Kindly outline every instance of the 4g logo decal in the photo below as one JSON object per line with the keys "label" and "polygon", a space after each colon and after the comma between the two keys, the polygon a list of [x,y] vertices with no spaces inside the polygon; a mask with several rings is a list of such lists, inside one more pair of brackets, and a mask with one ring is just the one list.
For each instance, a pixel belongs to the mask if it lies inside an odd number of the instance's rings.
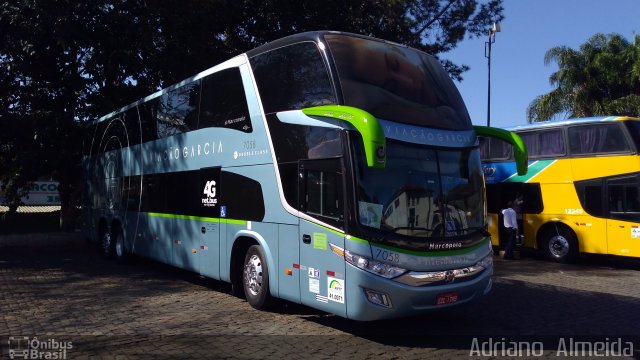
{"label": "4g logo decal", "polygon": [[204,194],[211,198],[215,198],[216,194],[216,182],[212,180],[211,181],[207,181],[207,182],[204,189]]}
{"label": "4g logo decal", "polygon": [[216,181],[212,180],[208,180],[210,181],[207,181],[203,191],[203,194],[207,196],[201,200],[203,205],[208,207],[212,207],[216,206],[217,202],[216,195]]}

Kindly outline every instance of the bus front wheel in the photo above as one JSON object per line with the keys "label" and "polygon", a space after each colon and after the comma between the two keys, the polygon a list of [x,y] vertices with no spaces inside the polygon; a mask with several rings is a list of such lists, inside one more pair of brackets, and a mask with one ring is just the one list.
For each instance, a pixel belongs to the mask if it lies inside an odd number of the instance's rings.
{"label": "bus front wheel", "polygon": [[575,234],[571,230],[564,227],[556,226],[546,231],[543,240],[542,247],[547,258],[553,261],[558,262],[567,263],[573,261],[577,257],[578,251],[578,242]]}
{"label": "bus front wheel", "polygon": [[266,258],[262,249],[259,245],[251,245],[247,251],[244,262],[243,277],[244,290],[246,298],[250,305],[256,309],[262,309],[267,308],[271,301],[271,297],[269,289],[269,276]]}
{"label": "bus front wheel", "polygon": [[115,257],[118,262],[123,263],[127,262],[128,258],[128,253],[125,247],[125,240],[122,231],[118,231],[112,238],[115,237],[114,246],[114,253]]}

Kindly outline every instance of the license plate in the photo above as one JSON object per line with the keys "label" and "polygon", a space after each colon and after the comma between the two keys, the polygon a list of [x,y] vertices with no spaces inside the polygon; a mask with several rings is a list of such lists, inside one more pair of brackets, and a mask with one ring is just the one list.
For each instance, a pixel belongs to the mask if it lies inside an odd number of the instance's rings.
{"label": "license plate", "polygon": [[453,303],[457,302],[459,298],[459,294],[456,292],[451,292],[453,293],[448,293],[438,294],[436,300],[436,305],[444,305]]}

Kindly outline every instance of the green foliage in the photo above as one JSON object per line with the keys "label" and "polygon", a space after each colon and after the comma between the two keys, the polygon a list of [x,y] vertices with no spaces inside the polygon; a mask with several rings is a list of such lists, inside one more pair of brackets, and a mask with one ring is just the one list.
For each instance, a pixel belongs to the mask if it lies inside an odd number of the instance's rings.
{"label": "green foliage", "polygon": [[[371,35],[422,49],[435,55],[452,49],[465,37],[483,36],[492,22],[502,20],[502,0],[392,0],[382,1],[360,0],[291,1],[273,0],[188,0],[177,2],[154,0],[105,0],[83,1],[61,0],[0,0],[0,140],[0,181],[9,184],[7,198],[13,210],[20,203],[18,189],[42,176],[52,176],[59,181],[63,210],[75,202],[80,182],[80,165],[83,124],[231,57],[269,41],[294,33],[312,30],[330,29]],[[459,79],[467,67],[447,61],[443,63],[453,77]]]}
{"label": "green foliage", "polygon": [[633,44],[618,34],[596,34],[576,50],[566,47],[554,47],[545,54],[545,64],[557,62],[559,69],[550,76],[550,84],[555,87],[552,91],[536,98],[528,107],[527,116],[529,122],[540,121],[558,116],[573,117],[582,117],[602,115],[617,115],[640,116],[640,36],[636,35]]}

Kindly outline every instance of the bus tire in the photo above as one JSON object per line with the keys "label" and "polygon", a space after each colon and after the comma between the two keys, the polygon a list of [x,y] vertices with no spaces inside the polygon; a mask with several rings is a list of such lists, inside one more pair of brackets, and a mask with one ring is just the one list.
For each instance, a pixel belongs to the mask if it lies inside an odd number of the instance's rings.
{"label": "bus tire", "polygon": [[101,238],[101,246],[102,254],[105,258],[110,259],[114,257],[115,251],[115,244],[111,232],[106,229],[101,232],[100,236]]}
{"label": "bus tire", "polygon": [[266,309],[272,301],[271,295],[269,289],[269,273],[265,255],[262,249],[259,245],[253,245],[248,248],[245,257],[243,271],[243,280],[245,296],[249,304],[256,309]]}
{"label": "bus tire", "polygon": [[128,261],[129,255],[127,252],[125,245],[125,240],[122,231],[119,231],[111,236],[115,238],[114,243],[114,253],[115,259],[120,263],[124,263]]}
{"label": "bus tire", "polygon": [[563,263],[568,263],[574,261],[578,254],[578,242],[575,233],[571,230],[563,226],[557,226],[548,229],[545,233],[542,243],[542,248],[547,258],[552,261]]}

